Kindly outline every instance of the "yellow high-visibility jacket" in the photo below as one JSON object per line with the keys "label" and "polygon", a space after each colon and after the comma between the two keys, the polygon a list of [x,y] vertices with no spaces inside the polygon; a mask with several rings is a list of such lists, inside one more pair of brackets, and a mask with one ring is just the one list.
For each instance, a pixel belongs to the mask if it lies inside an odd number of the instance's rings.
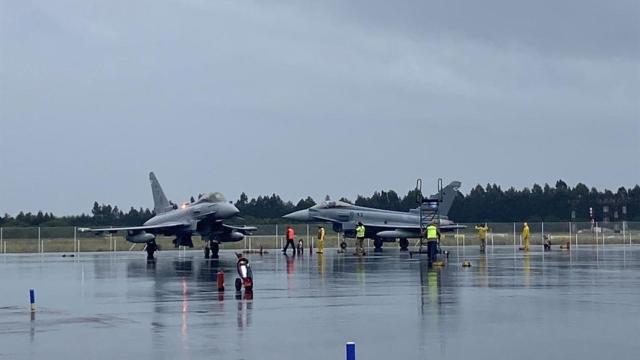
{"label": "yellow high-visibility jacket", "polygon": [[429,225],[426,229],[426,237],[428,240],[437,239],[438,237],[438,231],[436,226],[434,225]]}
{"label": "yellow high-visibility jacket", "polygon": [[486,239],[486,235],[489,229],[487,226],[476,226],[475,228],[478,232],[479,237],[481,240],[485,240]]}

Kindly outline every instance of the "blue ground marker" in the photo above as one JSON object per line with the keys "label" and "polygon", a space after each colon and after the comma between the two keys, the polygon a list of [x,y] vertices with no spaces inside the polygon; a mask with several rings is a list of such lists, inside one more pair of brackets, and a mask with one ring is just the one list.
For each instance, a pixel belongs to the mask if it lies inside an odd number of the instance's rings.
{"label": "blue ground marker", "polygon": [[346,360],[354,360],[356,359],[355,354],[355,343],[353,342],[348,342],[346,345]]}
{"label": "blue ground marker", "polygon": [[35,307],[35,293],[34,289],[30,289],[29,291],[30,297],[30,303],[31,311],[34,312],[35,312],[36,308]]}

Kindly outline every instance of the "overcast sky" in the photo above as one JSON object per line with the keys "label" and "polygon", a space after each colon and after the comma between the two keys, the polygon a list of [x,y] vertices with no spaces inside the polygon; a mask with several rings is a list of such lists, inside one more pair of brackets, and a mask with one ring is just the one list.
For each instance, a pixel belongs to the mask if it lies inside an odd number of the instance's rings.
{"label": "overcast sky", "polygon": [[221,191],[232,201],[244,190],[249,196],[276,193],[292,201],[308,195],[320,200],[325,194],[350,198],[382,189],[409,190],[422,176],[426,194],[434,191],[436,178],[462,181],[464,193],[477,183],[521,187],[563,179],[572,186],[578,182],[615,189],[640,183],[640,1],[517,1],[505,0],[465,1],[236,1],[185,0],[175,1],[0,1],[0,213],[43,210],[61,214],[88,212],[95,200],[120,206],[153,207],[147,172],[155,171],[168,197],[178,202],[200,192]]}

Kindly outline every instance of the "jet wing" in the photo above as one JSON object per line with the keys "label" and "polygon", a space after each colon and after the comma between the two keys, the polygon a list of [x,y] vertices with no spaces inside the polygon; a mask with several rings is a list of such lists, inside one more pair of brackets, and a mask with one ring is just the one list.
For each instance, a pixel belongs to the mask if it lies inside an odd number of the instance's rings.
{"label": "jet wing", "polygon": [[[375,229],[377,236],[383,238],[413,238],[420,237],[420,228],[413,226],[397,226],[389,228],[390,227],[382,227],[379,225],[368,225]],[[442,232],[452,232],[458,229],[464,229],[465,225],[451,224],[441,225],[440,224],[439,229]]]}
{"label": "jet wing", "polygon": [[235,226],[231,225],[223,224],[223,228],[224,227],[228,229],[240,232],[244,234],[250,233],[257,230],[257,227],[251,226]]}
{"label": "jet wing", "polygon": [[79,228],[78,230],[81,232],[93,232],[97,234],[104,233],[104,232],[112,234],[121,231],[138,231],[151,230],[172,228],[184,226],[189,226],[189,223],[177,222],[171,222],[167,223],[153,225],[148,225],[128,227],[122,227],[100,228]]}
{"label": "jet wing", "polygon": [[467,229],[465,225],[454,224],[451,224],[449,225],[441,225],[439,226],[440,230],[445,231],[451,231]]}
{"label": "jet wing", "polygon": [[[387,223],[363,222],[363,225],[368,226],[375,228],[397,229],[404,230],[412,230],[417,233],[419,233],[419,226],[406,224],[396,223],[397,224],[391,223]],[[467,226],[456,224],[442,224],[437,226],[440,231],[454,231],[460,229],[465,229]]]}

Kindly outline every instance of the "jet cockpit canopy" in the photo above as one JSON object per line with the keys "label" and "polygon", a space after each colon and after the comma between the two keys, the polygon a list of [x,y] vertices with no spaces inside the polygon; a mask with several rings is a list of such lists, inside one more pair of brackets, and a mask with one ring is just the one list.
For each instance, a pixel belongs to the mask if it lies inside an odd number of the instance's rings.
{"label": "jet cockpit canopy", "polygon": [[198,198],[197,203],[201,203],[205,202],[212,203],[217,203],[226,202],[226,199],[222,193],[218,192],[212,192],[214,193],[209,193],[201,194]]}
{"label": "jet cockpit canopy", "polygon": [[311,209],[322,209],[343,208],[347,208],[353,205],[350,204],[342,201],[337,200],[326,200],[312,207]]}

